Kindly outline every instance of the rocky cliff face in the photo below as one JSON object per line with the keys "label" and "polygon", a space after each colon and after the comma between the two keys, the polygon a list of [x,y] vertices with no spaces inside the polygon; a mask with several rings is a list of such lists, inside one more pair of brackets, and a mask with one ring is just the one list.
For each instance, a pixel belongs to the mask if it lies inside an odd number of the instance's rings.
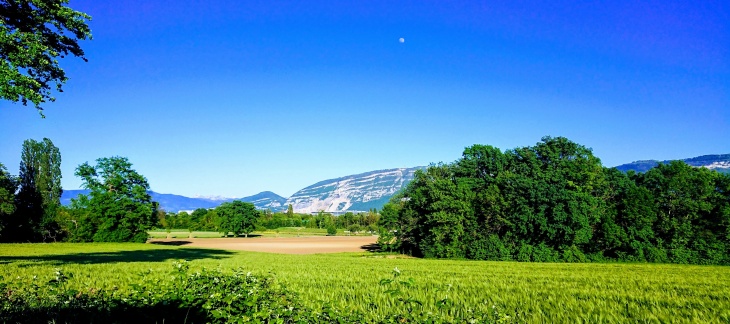
{"label": "rocky cliff face", "polygon": [[308,213],[321,211],[330,212],[353,211],[366,211],[372,208],[381,208],[388,199],[413,179],[415,171],[426,167],[416,167],[412,168],[401,168],[375,171],[322,181],[298,191],[287,200],[284,206],[292,205],[295,212]]}

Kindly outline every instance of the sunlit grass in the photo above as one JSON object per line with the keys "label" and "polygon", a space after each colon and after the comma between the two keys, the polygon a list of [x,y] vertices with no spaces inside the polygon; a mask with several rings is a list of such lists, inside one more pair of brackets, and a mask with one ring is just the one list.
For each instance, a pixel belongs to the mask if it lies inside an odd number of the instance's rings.
{"label": "sunlit grass", "polygon": [[401,278],[414,278],[415,286],[404,289],[405,294],[421,301],[426,309],[438,312],[436,302],[447,297],[454,303],[448,312],[454,314],[477,310],[517,315],[524,319],[536,322],[616,321],[625,322],[730,322],[730,267],[650,264],[565,264],[437,260],[425,260],[392,255],[359,253],[308,255],[289,255],[188,248],[147,244],[0,244],[0,275],[10,284],[19,285],[50,281],[55,267],[74,274],[72,284],[82,288],[94,287],[128,289],[131,283],[143,276],[165,280],[169,279],[172,260],[187,259],[193,270],[203,267],[230,270],[240,267],[258,274],[269,274],[301,296],[307,304],[315,307],[327,301],[336,307],[356,309],[374,318],[396,311],[404,311],[403,306],[387,295],[379,284],[381,279],[388,278],[395,266],[403,272]]}

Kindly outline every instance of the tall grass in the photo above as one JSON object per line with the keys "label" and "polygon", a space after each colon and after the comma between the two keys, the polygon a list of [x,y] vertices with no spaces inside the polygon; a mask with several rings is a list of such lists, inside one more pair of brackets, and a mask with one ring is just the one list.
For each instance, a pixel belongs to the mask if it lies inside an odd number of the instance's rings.
{"label": "tall grass", "polygon": [[[428,312],[443,313],[445,318],[462,317],[472,311],[496,313],[507,321],[558,322],[730,322],[730,267],[647,264],[569,264],[433,260],[415,259],[401,256],[360,253],[321,255],[288,255],[186,248],[147,244],[0,244],[0,275],[6,284],[17,287],[51,280],[56,268],[75,275],[71,284],[81,288],[95,287],[122,291],[131,289],[130,284],[142,277],[169,281],[169,268],[173,260],[186,259],[192,269],[209,268],[230,271],[239,267],[257,274],[274,276],[279,283],[298,294],[307,306],[316,307],[326,302],[339,309],[352,309],[366,314],[366,321],[377,320],[398,312],[407,312],[412,305]],[[411,283],[398,287],[399,298],[394,298],[392,287],[380,283],[390,277],[394,267],[401,271],[399,280]],[[424,305],[404,303],[408,298]]]}

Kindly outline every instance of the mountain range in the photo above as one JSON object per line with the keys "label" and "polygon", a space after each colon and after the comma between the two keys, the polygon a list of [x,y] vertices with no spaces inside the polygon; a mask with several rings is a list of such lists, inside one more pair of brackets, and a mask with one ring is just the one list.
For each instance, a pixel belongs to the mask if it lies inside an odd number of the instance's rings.
{"label": "mountain range", "polygon": [[[280,210],[287,199],[269,191],[262,192],[252,196],[240,198],[203,198],[199,197],[193,198],[179,195],[158,193],[153,191],[149,191],[153,201],[157,201],[164,210],[168,211],[177,212],[183,210],[189,211],[199,208],[213,208],[225,202],[236,200],[240,200],[253,203],[258,208],[263,209]],[[76,197],[81,194],[88,194],[90,190],[64,190],[61,199],[62,205],[71,205],[71,199]]]}
{"label": "mountain range", "polygon": [[[416,171],[427,167],[415,167],[411,168],[400,168],[374,171],[321,181],[297,191],[290,197],[286,198],[269,191],[265,191],[252,196],[240,198],[206,197],[188,197],[179,195],[158,193],[150,191],[153,200],[159,202],[161,207],[167,211],[176,212],[183,210],[193,210],[199,208],[213,208],[224,202],[239,200],[252,203],[259,209],[268,209],[274,211],[285,211],[291,203],[295,212],[304,213],[312,213],[320,211],[337,213],[347,211],[366,211],[373,208],[379,209],[397,192],[412,180]],[[706,155],[681,160],[688,164],[697,167],[704,167],[726,173],[730,173],[730,153],[719,155]],[[670,161],[643,160],[620,165],[615,168],[625,172],[632,170],[638,172],[645,172],[661,163],[666,163]],[[66,205],[70,204],[70,199],[82,194],[87,194],[89,190],[65,190],[61,198],[61,204]]]}
{"label": "mountain range", "polygon": [[[710,169],[716,170],[723,173],[730,173],[730,154],[720,154],[718,155],[705,155],[697,157],[684,159],[680,160],[691,166],[698,167],[704,167]],[[619,171],[626,172],[632,170],[638,172],[646,172],[661,163],[665,164],[671,162],[671,160],[660,161],[654,160],[642,160],[616,166]]]}
{"label": "mountain range", "polygon": [[[252,196],[240,198],[205,197],[189,197],[172,194],[164,194],[150,191],[153,200],[158,202],[165,211],[177,212],[183,210],[188,211],[200,208],[213,208],[225,202],[236,200],[253,203],[258,209],[268,209],[274,211],[285,211],[290,203],[293,207],[294,211],[300,213],[312,213],[322,210],[326,212],[366,211],[372,208],[380,209],[390,198],[394,194],[413,179],[415,171],[426,167],[413,167],[373,171],[319,182],[298,191],[288,198],[283,197],[269,191],[265,191]],[[81,194],[88,194],[89,190],[64,190],[61,199],[62,205],[69,205],[72,199]]]}

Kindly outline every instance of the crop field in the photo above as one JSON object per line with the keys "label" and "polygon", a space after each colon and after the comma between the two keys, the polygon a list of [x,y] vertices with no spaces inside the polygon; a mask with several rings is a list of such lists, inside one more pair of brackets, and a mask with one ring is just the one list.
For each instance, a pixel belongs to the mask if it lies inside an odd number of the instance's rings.
{"label": "crop field", "polygon": [[[365,252],[359,253],[292,255],[219,250],[150,244],[82,244],[60,243],[56,244],[0,244],[0,280],[16,290],[34,284],[42,285],[51,280],[57,268],[74,276],[67,283],[81,290],[91,287],[126,291],[141,277],[169,280],[174,260],[187,260],[191,271],[204,268],[232,271],[239,268],[258,274],[272,276],[313,308],[328,302],[333,308],[360,310],[366,322],[375,321],[395,312],[406,312],[408,307],[421,307],[425,310],[442,314],[447,318],[474,310],[492,313],[506,322],[673,322],[730,323],[730,267],[651,264],[585,264],[494,262],[414,259],[403,256]],[[384,287],[380,280],[392,278],[396,267],[401,274],[396,281]],[[409,298],[421,302],[406,304],[401,300]]]}

